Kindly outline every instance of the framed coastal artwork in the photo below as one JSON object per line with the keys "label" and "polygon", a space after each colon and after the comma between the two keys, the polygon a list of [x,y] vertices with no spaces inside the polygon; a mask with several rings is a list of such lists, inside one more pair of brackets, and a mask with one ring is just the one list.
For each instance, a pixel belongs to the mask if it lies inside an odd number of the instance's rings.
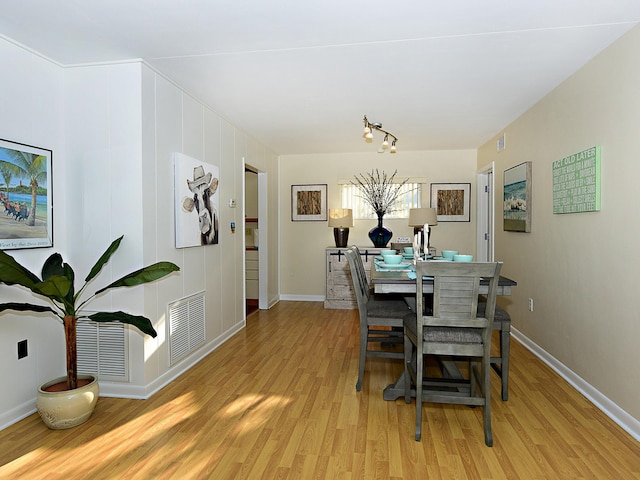
{"label": "framed coastal artwork", "polygon": [[438,222],[470,222],[470,197],[471,183],[431,183],[431,207],[436,209]]}
{"label": "framed coastal artwork", "polygon": [[504,171],[503,178],[504,182],[503,205],[503,225],[504,231],[523,232],[527,233],[531,231],[531,184],[532,162],[525,162]]}
{"label": "framed coastal artwork", "polygon": [[53,208],[52,185],[52,150],[25,144],[0,139],[0,250],[48,247],[53,247]]}
{"label": "framed coastal artwork", "polygon": [[327,184],[309,184],[307,185],[292,185],[291,190],[291,195],[292,221],[327,221]]}

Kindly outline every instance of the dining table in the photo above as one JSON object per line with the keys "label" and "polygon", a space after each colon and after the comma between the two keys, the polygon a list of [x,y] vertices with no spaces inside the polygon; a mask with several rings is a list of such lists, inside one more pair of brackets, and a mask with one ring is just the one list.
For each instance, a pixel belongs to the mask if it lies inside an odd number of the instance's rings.
{"label": "dining table", "polygon": [[[382,259],[378,258],[371,262],[370,280],[375,294],[403,294],[409,305],[415,307],[416,278],[413,263],[408,259],[396,267],[385,266]],[[404,369],[395,382],[384,388],[383,395],[384,400],[395,400],[404,396],[406,380]],[[505,276],[500,275],[498,283],[497,296],[511,296],[511,288],[517,286],[517,282]],[[453,362],[443,362],[442,365],[448,375],[453,378],[458,377],[459,373]],[[427,277],[424,281],[423,286],[424,293],[433,293],[433,280]],[[480,294],[488,294],[488,281],[480,281]],[[412,395],[416,395],[412,388]],[[433,261],[427,259],[423,261]]]}

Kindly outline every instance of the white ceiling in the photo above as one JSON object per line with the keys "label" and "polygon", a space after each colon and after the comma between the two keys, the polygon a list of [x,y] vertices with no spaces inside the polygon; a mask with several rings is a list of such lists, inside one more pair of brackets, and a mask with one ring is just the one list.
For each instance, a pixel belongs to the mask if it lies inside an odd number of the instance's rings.
{"label": "white ceiling", "polygon": [[2,0],[0,11],[0,33],[65,66],[141,58],[215,110],[219,114],[279,154],[371,151],[377,148],[361,139],[363,114],[398,137],[398,150],[453,149],[475,148],[487,141],[597,54],[640,21],[640,1],[636,0],[366,0],[100,0]]}

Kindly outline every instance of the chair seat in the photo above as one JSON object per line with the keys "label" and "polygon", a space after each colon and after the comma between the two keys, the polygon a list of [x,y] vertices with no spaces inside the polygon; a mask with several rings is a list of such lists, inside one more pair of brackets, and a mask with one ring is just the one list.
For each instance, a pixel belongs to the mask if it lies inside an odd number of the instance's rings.
{"label": "chair seat", "polygon": [[[500,307],[496,305],[495,310],[494,318],[494,322],[506,322],[504,321],[510,322],[511,320],[510,316],[505,310]],[[486,302],[478,302],[478,316],[484,316],[485,311],[486,307]]]}
{"label": "chair seat", "polygon": [[375,296],[371,296],[367,302],[366,309],[368,317],[381,318],[391,318],[398,319],[398,326],[402,325],[400,320],[405,316],[404,315],[410,312],[410,308],[404,300],[398,299],[389,300],[378,298]]}
{"label": "chair seat", "polygon": [[[423,340],[429,342],[441,343],[470,344],[482,344],[482,330],[475,328],[464,328],[458,327],[454,328],[435,326],[430,327],[425,326],[423,332]],[[405,316],[404,321],[404,328],[408,330],[415,336],[417,335],[417,322],[415,312]]]}

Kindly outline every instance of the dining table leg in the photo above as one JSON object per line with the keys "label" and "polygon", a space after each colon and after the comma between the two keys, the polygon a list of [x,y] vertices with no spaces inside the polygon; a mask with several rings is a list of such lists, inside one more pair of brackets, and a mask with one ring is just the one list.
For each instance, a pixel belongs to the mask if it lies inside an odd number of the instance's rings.
{"label": "dining table leg", "polygon": [[[394,383],[388,385],[383,391],[383,399],[386,401],[394,401],[405,396],[404,395],[406,382],[411,382],[411,379],[407,377],[405,370],[403,370]],[[463,380],[463,376],[454,361],[449,358],[438,358],[438,363],[439,363],[443,378],[446,378],[456,380]],[[416,397],[416,390],[412,387],[410,391],[412,397]],[[465,390],[465,387],[461,387],[457,388],[461,391]]]}
{"label": "dining table leg", "polygon": [[[383,393],[383,399],[387,401],[393,401],[404,397],[405,387],[407,381],[410,382],[410,379],[408,379],[404,370],[402,372],[395,382],[396,383],[391,384],[384,388]],[[415,388],[411,388],[411,396],[415,398]]]}

